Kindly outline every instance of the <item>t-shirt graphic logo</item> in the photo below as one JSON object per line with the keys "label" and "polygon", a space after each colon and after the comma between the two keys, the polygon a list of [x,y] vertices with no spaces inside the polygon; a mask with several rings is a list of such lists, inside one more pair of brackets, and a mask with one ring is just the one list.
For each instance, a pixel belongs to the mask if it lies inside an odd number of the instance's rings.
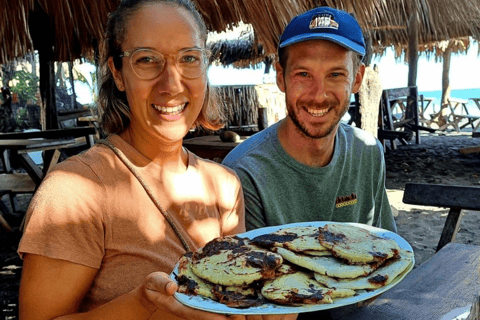
{"label": "t-shirt graphic logo", "polygon": [[343,196],[337,197],[336,202],[336,208],[340,208],[345,206],[352,205],[356,204],[358,201],[356,193],[353,193],[348,196]]}
{"label": "t-shirt graphic logo", "polygon": [[339,24],[334,20],[334,16],[332,14],[328,13],[322,13],[314,16],[313,17],[310,23],[309,28],[311,29],[324,28],[337,29],[339,28]]}

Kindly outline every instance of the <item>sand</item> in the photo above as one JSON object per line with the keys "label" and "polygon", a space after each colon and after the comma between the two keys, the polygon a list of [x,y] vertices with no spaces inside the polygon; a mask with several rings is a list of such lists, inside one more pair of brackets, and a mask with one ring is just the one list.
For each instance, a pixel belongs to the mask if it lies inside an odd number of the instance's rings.
{"label": "sand", "polygon": [[[466,155],[459,153],[460,149],[469,147],[480,146],[480,138],[472,138],[470,133],[451,133],[446,135],[442,134],[426,134],[421,136],[421,143],[416,145],[401,146],[396,150],[386,153],[385,157],[387,169],[387,177],[386,184],[388,196],[396,217],[398,233],[414,248],[416,267],[434,255],[449,209],[445,208],[408,205],[402,202],[404,186],[409,182],[470,186],[480,187],[480,153],[474,153]],[[460,229],[454,242],[469,244],[480,245],[480,212],[465,210],[461,222]]]}
{"label": "sand", "polygon": [[[387,178],[386,183],[387,193],[396,217],[398,233],[413,247],[417,266],[434,256],[448,210],[445,208],[414,206],[403,204],[402,200],[404,187],[407,182],[416,182],[438,184],[473,186],[480,186],[480,153],[464,155],[458,151],[463,148],[480,146],[480,138],[472,138],[470,133],[450,134],[422,134],[420,145],[399,146],[396,150],[388,151],[385,155],[387,170]],[[0,229],[0,319],[17,319],[18,307],[18,288],[21,272],[21,261],[15,253],[19,237],[19,233],[9,234]],[[465,211],[459,232],[455,241],[461,243],[480,245],[480,212],[472,211]],[[19,208],[25,210],[30,198],[22,195],[19,199]]]}

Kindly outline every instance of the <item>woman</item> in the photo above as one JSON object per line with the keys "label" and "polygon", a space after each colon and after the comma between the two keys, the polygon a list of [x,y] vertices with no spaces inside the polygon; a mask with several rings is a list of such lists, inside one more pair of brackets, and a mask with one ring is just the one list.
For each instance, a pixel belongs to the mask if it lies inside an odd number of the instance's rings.
{"label": "woman", "polygon": [[20,319],[226,319],[225,316],[195,310],[182,305],[172,296],[178,285],[167,277],[182,254],[200,247],[215,237],[244,232],[244,207],[242,190],[238,179],[232,171],[218,164],[198,158],[182,147],[182,139],[192,127],[200,125],[208,129],[218,129],[220,124],[209,118],[207,71],[208,58],[205,48],[207,34],[205,24],[189,0],[123,1],[115,12],[109,17],[99,105],[102,127],[110,136],[81,155],[72,157],[61,163],[47,176],[30,204],[27,225],[18,250],[24,260],[20,292]]}

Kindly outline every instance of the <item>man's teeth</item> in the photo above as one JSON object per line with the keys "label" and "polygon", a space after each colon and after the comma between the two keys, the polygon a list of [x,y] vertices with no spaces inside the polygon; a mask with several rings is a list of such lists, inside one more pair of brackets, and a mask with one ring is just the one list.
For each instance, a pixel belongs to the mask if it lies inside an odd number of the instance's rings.
{"label": "man's teeth", "polygon": [[308,108],[307,110],[310,115],[315,116],[319,116],[317,117],[324,116],[328,111],[328,109],[316,109]]}
{"label": "man's teeth", "polygon": [[160,112],[164,113],[173,114],[177,114],[184,110],[186,103],[184,104],[172,107],[166,107],[157,105],[153,105],[154,108]]}

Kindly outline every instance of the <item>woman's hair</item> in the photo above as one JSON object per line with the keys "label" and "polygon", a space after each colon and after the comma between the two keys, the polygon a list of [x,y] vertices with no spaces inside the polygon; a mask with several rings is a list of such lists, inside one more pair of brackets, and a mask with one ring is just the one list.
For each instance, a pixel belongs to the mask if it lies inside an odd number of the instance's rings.
{"label": "woman's hair", "polygon": [[[207,38],[207,29],[203,19],[193,3],[189,0],[122,0],[117,9],[109,15],[106,28],[105,38],[102,49],[102,57],[100,62],[101,72],[99,93],[97,102],[99,114],[100,125],[106,134],[118,134],[123,132],[130,124],[130,109],[125,92],[118,90],[111,71],[108,66],[108,61],[109,57],[113,57],[114,66],[117,70],[121,70],[124,65],[120,56],[122,52],[121,44],[125,39],[128,23],[132,16],[140,9],[151,4],[166,4],[181,7],[187,10],[194,18],[198,25],[205,45]],[[205,129],[210,130],[217,130],[223,127],[225,119],[220,105],[216,101],[216,94],[207,81],[207,86],[204,104],[200,113],[193,126],[201,126]]]}

